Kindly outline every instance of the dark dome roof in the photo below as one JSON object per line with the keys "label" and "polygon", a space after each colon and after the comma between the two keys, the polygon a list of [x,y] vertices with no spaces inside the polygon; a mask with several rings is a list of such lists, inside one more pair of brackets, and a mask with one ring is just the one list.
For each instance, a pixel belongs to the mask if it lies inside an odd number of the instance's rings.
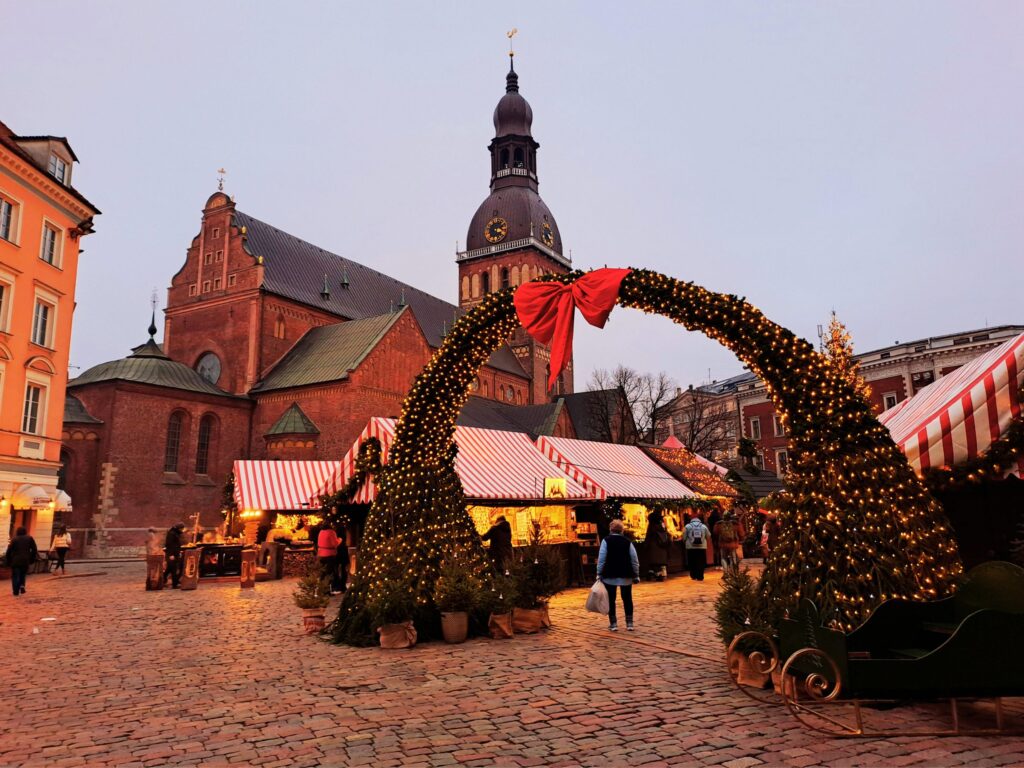
{"label": "dark dome roof", "polygon": [[532,109],[524,97],[519,93],[518,84],[518,76],[513,70],[508,73],[506,80],[506,93],[499,101],[494,111],[493,120],[496,133],[496,137],[511,135],[524,136],[531,136],[532,121],[533,117]]}
{"label": "dark dome roof", "polygon": [[117,380],[126,381],[221,396],[232,397],[230,394],[216,387],[186,365],[173,361],[165,355],[159,345],[151,338],[146,344],[136,347],[131,355],[123,359],[99,364],[85,371],[74,379],[68,382],[68,388]]}
{"label": "dark dome roof", "polygon": [[537,192],[528,187],[515,186],[496,189],[481,204],[472,218],[467,236],[467,251],[490,246],[484,235],[484,227],[491,218],[499,216],[507,221],[509,229],[502,243],[530,237],[532,223],[532,235],[538,241],[542,240],[544,221],[549,222],[554,236],[553,250],[562,254],[562,243],[557,224],[552,214]]}

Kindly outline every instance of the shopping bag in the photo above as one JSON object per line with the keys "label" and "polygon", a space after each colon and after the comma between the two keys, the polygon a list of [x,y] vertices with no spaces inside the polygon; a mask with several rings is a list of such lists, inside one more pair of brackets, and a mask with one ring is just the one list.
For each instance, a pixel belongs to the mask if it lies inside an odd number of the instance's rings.
{"label": "shopping bag", "polygon": [[607,589],[599,579],[594,584],[588,596],[585,607],[587,611],[607,615],[609,611],[609,601]]}

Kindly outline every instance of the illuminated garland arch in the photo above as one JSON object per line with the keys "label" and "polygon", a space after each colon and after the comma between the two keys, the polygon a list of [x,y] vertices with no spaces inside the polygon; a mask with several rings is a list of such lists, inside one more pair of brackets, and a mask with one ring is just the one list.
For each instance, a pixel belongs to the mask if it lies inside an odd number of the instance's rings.
{"label": "illuminated garland arch", "polygon": [[[766,596],[781,607],[793,606],[801,595],[814,599],[824,616],[851,629],[880,601],[893,597],[932,599],[950,594],[962,568],[943,510],[931,497],[867,404],[810,344],[772,322],[744,299],[715,292],[647,270],[634,270],[622,282],[617,304],[664,316],[725,345],[765,383],[770,398],[788,427],[792,450],[780,541],[767,562]],[[455,471],[455,422],[479,370],[519,325],[510,288],[488,296],[454,325],[444,342],[417,379],[404,404],[387,466],[378,475],[378,499],[370,513],[362,544],[359,576],[343,602],[333,633],[340,642],[367,642],[372,637],[367,606],[398,580],[407,580],[420,606],[416,622],[428,625],[436,614],[430,596],[442,558],[454,548],[470,553],[471,567],[484,569],[486,560]],[[582,272],[541,278],[570,284]]]}

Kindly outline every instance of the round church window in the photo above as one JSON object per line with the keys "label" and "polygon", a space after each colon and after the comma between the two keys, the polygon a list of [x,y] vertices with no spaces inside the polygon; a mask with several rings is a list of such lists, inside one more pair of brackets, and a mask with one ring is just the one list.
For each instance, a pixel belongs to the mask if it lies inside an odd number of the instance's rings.
{"label": "round church window", "polygon": [[196,369],[201,377],[215,386],[221,375],[221,363],[216,354],[209,352],[203,355],[199,360]]}

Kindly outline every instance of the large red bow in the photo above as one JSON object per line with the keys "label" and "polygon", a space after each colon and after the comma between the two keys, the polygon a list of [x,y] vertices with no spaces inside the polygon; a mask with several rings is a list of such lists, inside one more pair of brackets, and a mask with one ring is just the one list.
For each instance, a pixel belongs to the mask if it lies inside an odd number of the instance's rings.
{"label": "large red bow", "polygon": [[604,268],[588,272],[570,285],[557,282],[531,282],[521,285],[514,294],[514,303],[520,322],[533,338],[542,343],[551,345],[550,373],[548,383],[550,389],[568,362],[571,353],[575,306],[591,325],[602,328],[615,304],[622,280],[633,270]]}

